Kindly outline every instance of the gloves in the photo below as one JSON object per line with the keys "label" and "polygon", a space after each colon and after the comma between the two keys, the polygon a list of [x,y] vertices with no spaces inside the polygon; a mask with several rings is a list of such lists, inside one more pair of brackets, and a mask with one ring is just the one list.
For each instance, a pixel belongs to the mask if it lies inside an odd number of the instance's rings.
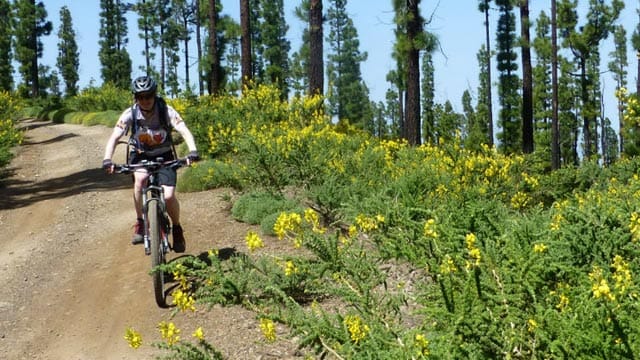
{"label": "gloves", "polygon": [[104,170],[109,171],[113,168],[113,164],[111,159],[104,159],[102,163],[102,167]]}
{"label": "gloves", "polygon": [[200,159],[199,155],[197,151],[191,151],[187,156],[187,160],[191,163],[193,163],[199,161]]}

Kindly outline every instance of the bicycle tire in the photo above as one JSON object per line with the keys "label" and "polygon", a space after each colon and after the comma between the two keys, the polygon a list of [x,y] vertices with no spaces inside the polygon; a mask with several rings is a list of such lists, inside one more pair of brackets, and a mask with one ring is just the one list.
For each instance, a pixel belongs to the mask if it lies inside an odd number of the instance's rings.
{"label": "bicycle tire", "polygon": [[155,298],[156,302],[159,307],[166,307],[166,299],[164,290],[165,276],[164,271],[157,269],[159,265],[165,264],[165,255],[162,249],[161,228],[161,213],[159,207],[160,206],[157,199],[153,199],[148,202],[149,235],[151,255],[152,277]]}

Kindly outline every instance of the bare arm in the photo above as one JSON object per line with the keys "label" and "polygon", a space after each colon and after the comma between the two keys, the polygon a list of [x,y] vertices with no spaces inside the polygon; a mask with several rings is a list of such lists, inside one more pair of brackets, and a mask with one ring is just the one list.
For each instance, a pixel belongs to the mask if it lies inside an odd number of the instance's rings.
{"label": "bare arm", "polygon": [[124,133],[124,129],[118,126],[116,126],[113,131],[105,147],[105,151],[104,158],[105,160],[109,159],[109,161],[112,157],[117,143]]}
{"label": "bare arm", "polygon": [[175,126],[175,130],[179,132],[186,143],[188,147],[191,152],[197,151],[196,144],[194,138],[192,134],[184,122],[181,122]]}

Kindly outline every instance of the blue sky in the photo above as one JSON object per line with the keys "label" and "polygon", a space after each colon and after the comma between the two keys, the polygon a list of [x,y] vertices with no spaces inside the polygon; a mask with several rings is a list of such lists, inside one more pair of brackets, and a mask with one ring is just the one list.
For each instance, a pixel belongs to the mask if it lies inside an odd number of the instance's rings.
{"label": "blue sky", "polygon": [[[484,15],[477,10],[477,0],[422,0],[421,14],[432,21],[425,27],[438,36],[442,50],[434,54],[436,97],[437,102],[451,101],[457,111],[461,111],[460,99],[464,90],[470,90],[475,97],[477,88],[478,66],[476,56],[478,50],[484,42]],[[368,59],[362,66],[362,75],[370,90],[371,100],[383,101],[388,84],[385,76],[395,66],[391,56],[393,42],[393,13],[391,0],[350,0],[347,7],[358,31],[362,52],[368,52]],[[99,0],[72,1],[68,0],[46,0],[45,4],[50,19],[54,24],[54,31],[45,41],[45,54],[41,62],[54,68],[57,49],[57,37],[60,8],[65,5],[70,9],[80,49],[80,87],[88,85],[91,79],[100,84],[100,66],[98,58],[99,22]],[[143,63],[142,42],[139,38],[136,24],[132,18],[129,22],[129,50],[134,66],[133,76],[140,74],[139,66]],[[293,11],[298,2],[285,0],[285,11],[289,24],[288,37],[292,44],[292,50],[298,50],[300,34],[305,24],[294,18]],[[616,117],[613,93],[615,85],[611,76],[604,73],[603,78],[606,96],[605,112],[612,120]],[[632,33],[638,20],[635,2],[629,2],[619,21],[626,26],[628,34]],[[238,19],[238,0],[222,0],[223,13]],[[531,5],[531,18],[536,17],[542,9],[550,14],[550,1],[532,0]],[[633,51],[629,49],[629,78],[630,88],[635,85],[636,58]],[[603,45],[601,52],[603,57],[611,51],[612,36]],[[495,29],[491,28],[492,47],[495,47]],[[329,7],[329,0],[323,0],[325,9]],[[497,14],[492,12],[492,23],[496,20]],[[579,0],[585,7],[588,0]]]}

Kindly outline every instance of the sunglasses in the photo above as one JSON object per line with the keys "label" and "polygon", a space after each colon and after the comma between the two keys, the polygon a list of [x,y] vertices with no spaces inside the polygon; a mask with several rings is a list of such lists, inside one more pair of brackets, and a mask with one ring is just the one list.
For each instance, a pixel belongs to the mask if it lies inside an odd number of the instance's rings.
{"label": "sunglasses", "polygon": [[135,95],[135,99],[138,100],[147,100],[151,99],[155,97],[155,94],[151,93],[147,93],[143,94],[139,94]]}

